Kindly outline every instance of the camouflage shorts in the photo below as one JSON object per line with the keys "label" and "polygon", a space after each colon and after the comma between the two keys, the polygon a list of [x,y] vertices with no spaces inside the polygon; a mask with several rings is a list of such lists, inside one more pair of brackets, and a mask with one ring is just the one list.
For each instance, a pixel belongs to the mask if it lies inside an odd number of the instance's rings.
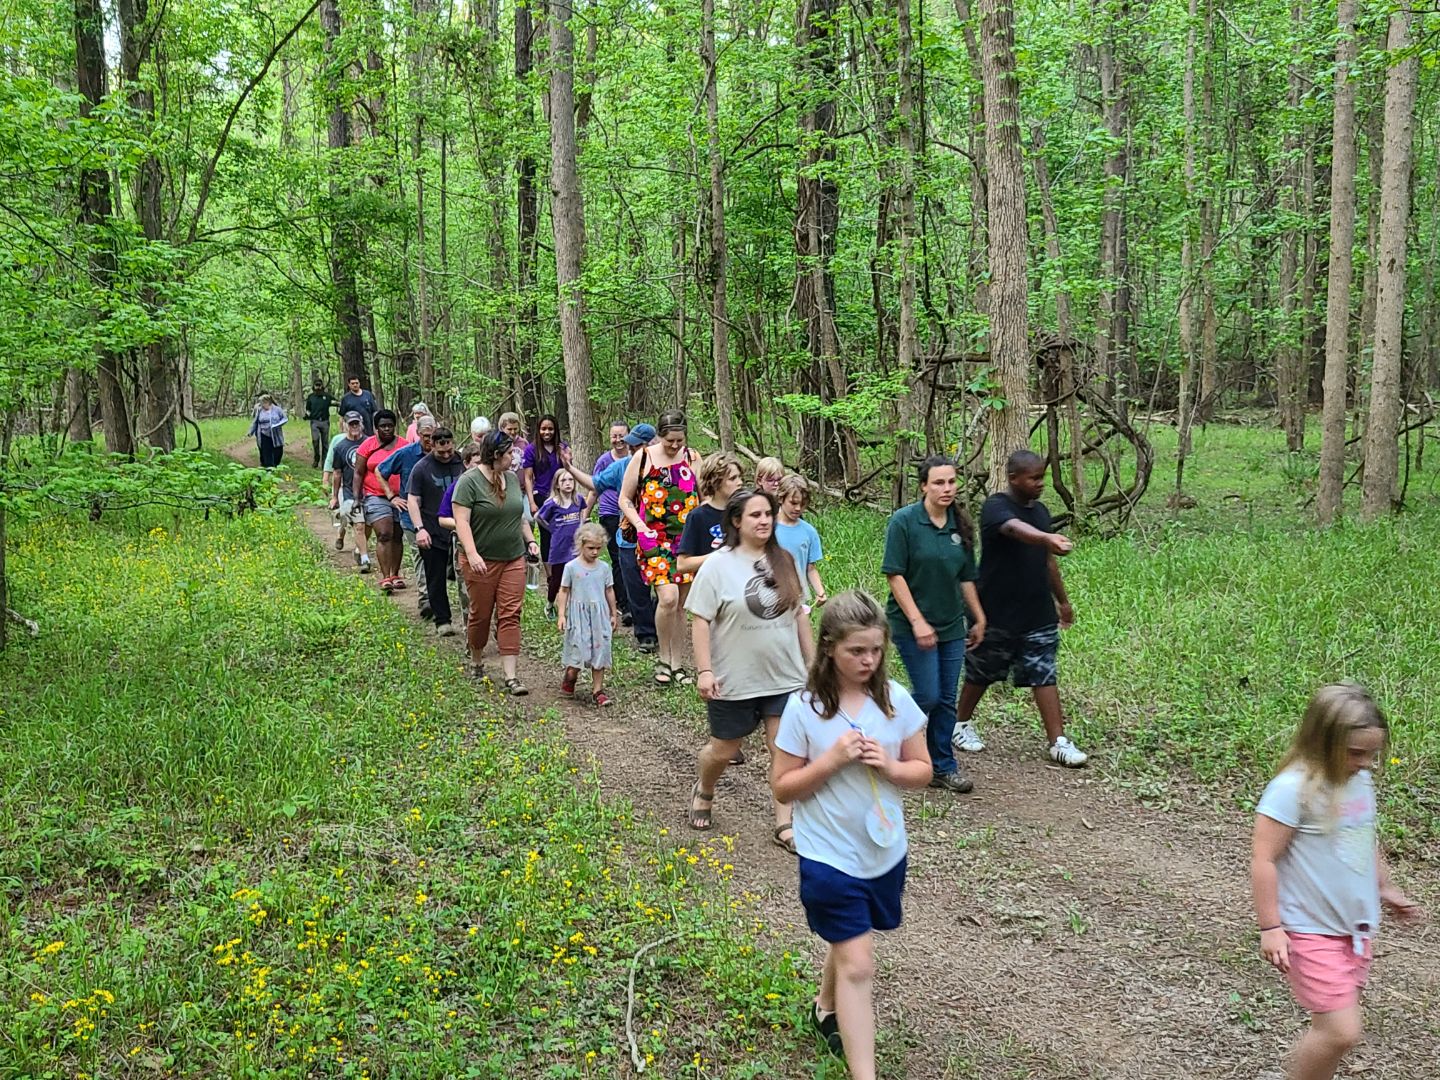
{"label": "camouflage shorts", "polygon": [[1052,625],[1025,632],[1014,632],[988,626],[981,645],[966,653],[965,683],[986,686],[1011,678],[1016,687],[1054,686],[1058,682],[1059,625]]}

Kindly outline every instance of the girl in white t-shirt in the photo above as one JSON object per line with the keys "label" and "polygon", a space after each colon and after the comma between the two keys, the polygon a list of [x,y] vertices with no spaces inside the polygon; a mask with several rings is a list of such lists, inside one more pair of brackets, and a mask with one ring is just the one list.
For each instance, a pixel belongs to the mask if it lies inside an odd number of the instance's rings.
{"label": "girl in white t-shirt", "polygon": [[804,694],[793,694],[783,713],[775,742],[771,782],[776,800],[794,804],[794,838],[799,857],[799,892],[811,929],[829,944],[811,1020],[833,1053],[844,1054],[853,1080],[875,1078],[875,1027],[872,998],[874,930],[892,930],[900,925],[908,846],[898,788],[923,789],[933,776],[926,743],[926,716],[903,687],[887,678],[885,659],[889,644],[888,623],[875,598],[854,590],[831,599],[821,619],[819,640]]}
{"label": "girl in white t-shirt", "polygon": [[1257,807],[1251,873],[1263,957],[1288,977],[1297,1002],[1312,1014],[1311,1027],[1295,1046],[1288,1075],[1294,1080],[1331,1080],[1344,1056],[1362,1037],[1360,993],[1367,980],[1382,905],[1404,921],[1421,918],[1420,908],[1392,885],[1375,837],[1376,807],[1370,772],[1387,739],[1387,721],[1367,691],[1356,684],[1325,685],[1315,692],[1279,773],[1267,787]]}

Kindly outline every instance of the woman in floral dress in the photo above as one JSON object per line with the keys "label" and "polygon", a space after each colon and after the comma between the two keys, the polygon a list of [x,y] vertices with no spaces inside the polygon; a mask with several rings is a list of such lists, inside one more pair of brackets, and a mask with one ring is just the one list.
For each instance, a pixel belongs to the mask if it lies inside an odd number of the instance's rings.
{"label": "woman in floral dress", "polygon": [[676,549],[688,514],[699,502],[695,471],[697,456],[687,445],[687,426],[684,414],[675,410],[659,416],[656,443],[632,455],[620,489],[620,510],[636,534],[636,554],[643,581],[654,589],[657,601],[658,658],[653,679],[662,687],[692,679],[679,663],[685,631],[684,602],[692,576],[678,572]]}

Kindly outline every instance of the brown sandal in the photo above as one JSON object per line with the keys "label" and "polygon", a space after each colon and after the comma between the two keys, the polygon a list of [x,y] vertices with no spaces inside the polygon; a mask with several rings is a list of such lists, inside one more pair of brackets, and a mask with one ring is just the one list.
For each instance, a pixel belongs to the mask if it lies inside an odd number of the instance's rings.
{"label": "brown sandal", "polygon": [[[785,849],[793,855],[799,855],[794,842],[794,833],[793,824],[776,825],[772,831],[773,842],[778,846]],[[791,831],[790,836],[787,840],[781,838],[781,834],[787,830]]]}
{"label": "brown sandal", "polygon": [[[712,826],[714,793],[705,793],[701,791],[698,779],[692,787],[691,798],[691,806],[689,812],[689,823],[691,828],[700,831],[709,830]],[[694,804],[697,799],[707,800],[713,805],[698,809]]]}

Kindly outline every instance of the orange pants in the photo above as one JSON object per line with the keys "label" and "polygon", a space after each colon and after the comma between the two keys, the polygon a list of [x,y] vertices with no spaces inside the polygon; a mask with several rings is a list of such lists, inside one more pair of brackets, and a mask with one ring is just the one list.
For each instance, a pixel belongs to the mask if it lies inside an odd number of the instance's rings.
{"label": "orange pants", "polygon": [[525,561],[523,557],[504,562],[487,560],[485,572],[479,574],[472,569],[467,558],[462,553],[460,562],[469,598],[469,610],[466,628],[468,649],[472,659],[480,659],[489,640],[492,618],[495,622],[499,655],[518,655],[521,650],[521,613],[525,591]]}

